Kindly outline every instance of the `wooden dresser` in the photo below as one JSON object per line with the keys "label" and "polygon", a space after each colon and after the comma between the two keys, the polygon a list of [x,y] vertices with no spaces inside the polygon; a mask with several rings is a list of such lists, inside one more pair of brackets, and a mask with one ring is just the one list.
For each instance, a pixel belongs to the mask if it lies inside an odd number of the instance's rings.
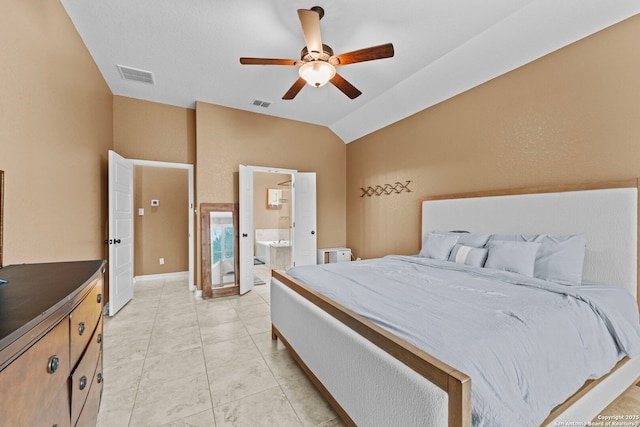
{"label": "wooden dresser", "polygon": [[95,426],[102,392],[102,318],[105,260],[14,265],[0,269],[0,289],[0,424],[8,426]]}

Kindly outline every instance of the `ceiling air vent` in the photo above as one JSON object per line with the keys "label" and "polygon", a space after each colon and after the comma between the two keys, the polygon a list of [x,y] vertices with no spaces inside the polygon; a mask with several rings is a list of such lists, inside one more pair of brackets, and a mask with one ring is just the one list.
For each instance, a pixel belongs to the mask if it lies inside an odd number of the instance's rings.
{"label": "ceiling air vent", "polygon": [[252,105],[266,108],[270,106],[271,102],[255,99],[252,101]]}
{"label": "ceiling air vent", "polygon": [[120,65],[116,65],[123,79],[135,81],[152,84],[155,84],[153,74],[152,72],[134,68]]}

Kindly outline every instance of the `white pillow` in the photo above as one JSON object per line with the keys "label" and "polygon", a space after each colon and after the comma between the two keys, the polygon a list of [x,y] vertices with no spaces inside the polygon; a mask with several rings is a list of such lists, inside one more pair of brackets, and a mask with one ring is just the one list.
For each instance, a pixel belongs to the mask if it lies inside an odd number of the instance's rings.
{"label": "white pillow", "polygon": [[449,261],[458,263],[482,268],[487,258],[488,249],[484,248],[480,248],[459,244],[455,244],[449,257]]}
{"label": "white pillow", "polygon": [[428,236],[419,255],[420,256],[440,260],[448,260],[449,256],[453,247],[456,243],[459,236],[450,234],[440,234],[432,232]]}
{"label": "white pillow", "polygon": [[488,254],[485,268],[489,268],[518,273],[530,277],[534,277],[534,269],[537,252],[540,246],[539,242],[494,241],[493,241],[488,241]]}

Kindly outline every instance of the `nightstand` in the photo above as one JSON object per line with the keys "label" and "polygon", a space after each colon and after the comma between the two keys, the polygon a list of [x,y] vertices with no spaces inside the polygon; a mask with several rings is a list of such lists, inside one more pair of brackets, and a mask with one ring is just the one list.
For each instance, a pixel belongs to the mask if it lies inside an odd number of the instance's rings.
{"label": "nightstand", "polygon": [[349,248],[341,247],[336,247],[334,248],[326,248],[317,250],[317,264],[321,264],[341,262],[346,262],[351,261],[351,251]]}

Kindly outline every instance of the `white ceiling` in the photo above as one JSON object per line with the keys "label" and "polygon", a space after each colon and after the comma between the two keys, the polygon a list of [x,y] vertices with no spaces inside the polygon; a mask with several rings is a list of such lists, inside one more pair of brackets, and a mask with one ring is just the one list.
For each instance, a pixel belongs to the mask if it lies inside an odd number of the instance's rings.
{"label": "white ceiling", "polygon": [[[117,95],[191,108],[199,101],[326,126],[347,143],[469,89],[640,12],[640,1],[633,0],[331,0],[61,0],[112,92]],[[298,59],[304,42],[296,10],[317,6],[324,7],[325,15],[321,21],[322,39],[338,54],[389,42],[394,44],[396,57],[340,67],[340,74],[364,93],[352,101],[330,84],[320,88],[306,86],[293,101],[280,99],[298,77],[297,67],[240,65],[239,56]],[[155,85],[123,80],[118,71],[117,64],[154,72]],[[272,102],[267,109],[252,104],[254,99]]]}

